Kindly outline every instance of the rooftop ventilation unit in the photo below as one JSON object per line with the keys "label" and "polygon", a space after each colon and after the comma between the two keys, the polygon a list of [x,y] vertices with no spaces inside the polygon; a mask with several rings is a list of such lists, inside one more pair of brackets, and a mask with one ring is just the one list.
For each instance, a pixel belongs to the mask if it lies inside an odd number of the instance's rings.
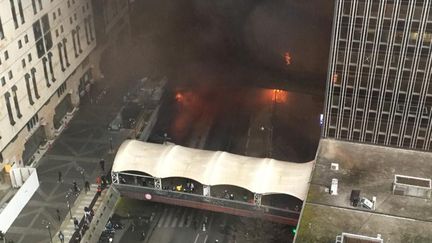
{"label": "rooftop ventilation unit", "polygon": [[376,238],[367,236],[353,234],[347,233],[342,233],[342,235],[338,235],[336,238],[336,239],[335,243],[382,243],[384,242],[379,233]]}
{"label": "rooftop ventilation unit", "polygon": [[418,197],[423,198],[431,198],[432,184],[430,179],[415,177],[400,175],[395,175],[393,186],[393,194],[397,195],[410,196]]}

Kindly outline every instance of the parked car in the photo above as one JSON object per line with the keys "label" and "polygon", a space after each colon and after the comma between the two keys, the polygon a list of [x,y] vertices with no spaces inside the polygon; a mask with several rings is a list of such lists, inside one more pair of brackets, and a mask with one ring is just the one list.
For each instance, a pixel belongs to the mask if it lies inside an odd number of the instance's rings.
{"label": "parked car", "polygon": [[360,202],[362,207],[372,210],[373,208],[373,202],[368,199],[364,197],[363,197]]}

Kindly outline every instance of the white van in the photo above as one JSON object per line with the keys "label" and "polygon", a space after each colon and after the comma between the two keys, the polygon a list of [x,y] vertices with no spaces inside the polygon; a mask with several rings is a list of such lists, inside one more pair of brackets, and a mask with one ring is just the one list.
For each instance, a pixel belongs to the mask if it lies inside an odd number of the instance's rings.
{"label": "white van", "polygon": [[364,197],[363,197],[360,202],[362,207],[372,210],[373,208],[373,202],[368,199]]}

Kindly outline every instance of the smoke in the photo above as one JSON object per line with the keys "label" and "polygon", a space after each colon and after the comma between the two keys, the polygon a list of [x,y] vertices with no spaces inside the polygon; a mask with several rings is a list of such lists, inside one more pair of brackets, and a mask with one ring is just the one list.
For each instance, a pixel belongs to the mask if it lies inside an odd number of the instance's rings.
{"label": "smoke", "polygon": [[[265,83],[270,81],[293,82],[302,82],[323,84],[325,80],[329,49],[332,12],[332,2],[319,0],[275,0],[269,1],[247,0],[220,0],[216,1],[204,0],[176,1],[166,0],[158,1],[137,1],[139,6],[136,11],[139,17],[133,29],[140,37],[140,46],[145,52],[144,57],[153,57],[152,64],[158,70],[181,82],[206,82]],[[287,66],[284,59],[284,52],[290,52],[292,59],[292,65]]]}

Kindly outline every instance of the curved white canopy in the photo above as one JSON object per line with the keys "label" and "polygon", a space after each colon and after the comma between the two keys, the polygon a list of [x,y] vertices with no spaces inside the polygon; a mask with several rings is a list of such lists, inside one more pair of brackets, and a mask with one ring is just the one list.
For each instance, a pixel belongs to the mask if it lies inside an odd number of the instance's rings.
{"label": "curved white canopy", "polygon": [[146,173],[158,178],[177,177],[183,177],[192,179],[206,185],[220,185],[224,184],[233,185],[247,189],[255,193],[266,194],[280,193],[294,196],[302,200],[305,199],[312,170],[314,161],[306,163],[296,163],[280,161],[266,158],[257,158],[242,156],[220,151],[216,152],[189,148],[176,145],[165,145],[149,143],[133,140],[127,140],[120,147],[116,155],[111,172],[121,172],[134,170]]}

